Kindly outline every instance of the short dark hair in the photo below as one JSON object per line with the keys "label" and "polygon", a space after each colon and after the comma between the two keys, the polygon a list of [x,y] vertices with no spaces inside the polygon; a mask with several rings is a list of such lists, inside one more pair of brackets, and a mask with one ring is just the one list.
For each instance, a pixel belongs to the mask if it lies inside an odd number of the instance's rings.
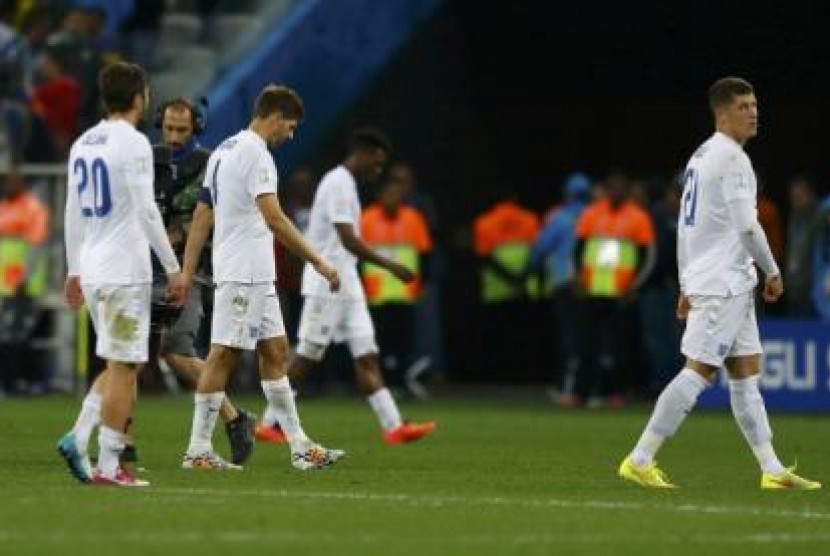
{"label": "short dark hair", "polygon": [[304,118],[305,110],[303,101],[297,92],[287,86],[270,84],[266,86],[257,97],[255,101],[253,115],[256,118],[266,118],[277,112],[281,114],[283,118],[296,120],[300,121]]}
{"label": "short dark hair", "polygon": [[136,95],[143,95],[147,87],[147,76],[143,68],[139,65],[125,62],[117,62],[102,69],[98,77],[98,84],[105,109],[109,113],[117,113],[126,112],[131,109]]}
{"label": "short dark hair", "polygon": [[378,129],[370,127],[362,127],[353,131],[350,137],[348,145],[348,152],[351,153],[358,150],[375,149],[382,149],[388,154],[392,152],[392,144],[386,135]]}
{"label": "short dark hair", "polygon": [[730,104],[733,100],[735,96],[753,94],[754,90],[753,86],[746,80],[738,77],[729,76],[716,80],[710,87],[708,93],[708,98],[710,109],[714,111],[717,108]]}

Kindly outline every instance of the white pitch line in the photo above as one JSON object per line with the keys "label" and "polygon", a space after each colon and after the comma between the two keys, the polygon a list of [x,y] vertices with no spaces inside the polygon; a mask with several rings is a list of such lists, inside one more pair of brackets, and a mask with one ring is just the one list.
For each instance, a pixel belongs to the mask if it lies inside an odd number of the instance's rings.
{"label": "white pitch line", "polygon": [[497,497],[432,496],[415,496],[407,494],[391,494],[356,492],[292,491],[283,489],[269,490],[220,490],[196,488],[159,487],[152,491],[161,494],[184,494],[226,497],[241,495],[267,498],[348,500],[383,503],[400,503],[412,506],[440,507],[448,505],[487,506],[502,506],[532,508],[591,509],[615,511],[646,510],[650,509],[685,514],[748,515],[813,520],[830,520],[830,513],[808,509],[800,510],[779,509],[753,506],[736,506],[702,505],[684,503],[676,505],[665,503],[648,503],[600,500],[528,499]]}
{"label": "white pitch line", "polygon": [[26,542],[32,544],[89,545],[118,543],[156,545],[189,545],[206,542],[230,545],[244,545],[252,543],[312,543],[316,546],[331,545],[341,548],[348,543],[366,545],[416,545],[426,547],[440,545],[491,547],[499,543],[518,546],[617,545],[621,542],[643,542],[651,539],[662,544],[738,545],[757,544],[767,545],[777,543],[790,545],[800,543],[830,542],[830,534],[822,533],[741,534],[735,535],[693,535],[689,537],[674,534],[663,536],[625,534],[615,535],[596,533],[526,534],[424,535],[420,533],[408,537],[399,533],[378,533],[358,532],[345,536],[341,533],[331,534],[319,530],[303,534],[289,531],[262,528],[257,530],[231,531],[178,530],[174,532],[144,531],[117,532],[112,530],[83,533],[74,530],[66,531],[42,531],[33,538],[30,532],[15,530],[0,530],[0,542]]}

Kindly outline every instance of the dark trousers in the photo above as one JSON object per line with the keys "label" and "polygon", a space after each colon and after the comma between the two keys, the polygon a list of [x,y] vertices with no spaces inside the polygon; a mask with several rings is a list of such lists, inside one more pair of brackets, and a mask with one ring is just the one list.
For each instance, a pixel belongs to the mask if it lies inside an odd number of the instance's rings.
{"label": "dark trousers", "polygon": [[666,287],[650,287],[642,290],[639,297],[640,318],[643,344],[645,351],[648,374],[645,386],[650,395],[657,395],[677,373],[683,360],[680,350],[680,325],[676,316],[677,290]]}
{"label": "dark trousers", "polygon": [[414,304],[394,303],[388,303],[369,307],[371,312],[376,331],[376,337],[386,378],[389,383],[394,386],[402,386],[404,382],[404,372],[412,362],[413,337],[415,313],[415,308]]}
{"label": "dark trousers", "polygon": [[574,394],[576,376],[579,366],[581,344],[580,344],[582,321],[579,309],[579,302],[570,286],[564,286],[555,291],[551,299],[551,308],[553,312],[555,331],[555,337],[550,339],[555,342],[554,361],[558,362],[554,371],[553,384],[564,392]]}
{"label": "dark trousers", "polygon": [[32,342],[36,335],[36,330],[43,314],[39,307],[36,299],[23,295],[0,298],[0,377],[3,389],[13,392],[20,381],[33,385],[45,386],[46,376],[44,364],[40,355],[33,347]]}
{"label": "dark trousers", "polygon": [[617,395],[623,394],[624,374],[631,364],[632,344],[636,339],[636,316],[634,310],[634,305],[614,298],[586,297],[579,302],[582,327],[579,369],[576,382],[576,393],[581,397]]}

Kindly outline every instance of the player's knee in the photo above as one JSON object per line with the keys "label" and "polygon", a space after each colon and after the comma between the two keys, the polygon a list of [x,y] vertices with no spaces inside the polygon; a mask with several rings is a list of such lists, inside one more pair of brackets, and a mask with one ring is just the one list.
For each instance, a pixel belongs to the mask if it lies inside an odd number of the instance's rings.
{"label": "player's knee", "polygon": [[297,354],[305,358],[315,362],[321,361],[326,351],[326,346],[303,339],[301,339],[297,348]]}
{"label": "player's knee", "polygon": [[353,359],[356,360],[369,355],[375,355],[379,352],[374,336],[365,336],[363,337],[355,338],[348,340],[348,346]]}

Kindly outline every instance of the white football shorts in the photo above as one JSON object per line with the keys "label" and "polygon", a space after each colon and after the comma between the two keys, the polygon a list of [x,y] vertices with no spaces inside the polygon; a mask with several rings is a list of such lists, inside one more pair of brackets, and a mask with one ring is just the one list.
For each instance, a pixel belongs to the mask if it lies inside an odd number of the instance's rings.
{"label": "white football shorts", "polygon": [[85,300],[97,337],[96,354],[105,360],[123,363],[145,363],[148,359],[148,351],[150,322],[151,284],[135,285],[82,285]]}
{"label": "white football shorts", "polygon": [[372,320],[365,300],[357,299],[305,296],[298,334],[300,340],[321,346],[327,346],[332,342],[338,343],[346,342],[354,358],[378,351],[375,341],[375,332]]}
{"label": "white football shorts", "polygon": [[689,296],[691,307],[682,341],[681,352],[690,359],[720,368],[726,358],[759,354],[763,352],[756,319],[754,296],[751,291],[740,295],[728,297],[712,296]]}
{"label": "white football shorts", "polygon": [[215,290],[211,334],[211,343],[234,348],[249,350],[254,350],[258,341],[283,336],[285,332],[279,301],[273,283],[249,284],[230,282],[218,283]]}

